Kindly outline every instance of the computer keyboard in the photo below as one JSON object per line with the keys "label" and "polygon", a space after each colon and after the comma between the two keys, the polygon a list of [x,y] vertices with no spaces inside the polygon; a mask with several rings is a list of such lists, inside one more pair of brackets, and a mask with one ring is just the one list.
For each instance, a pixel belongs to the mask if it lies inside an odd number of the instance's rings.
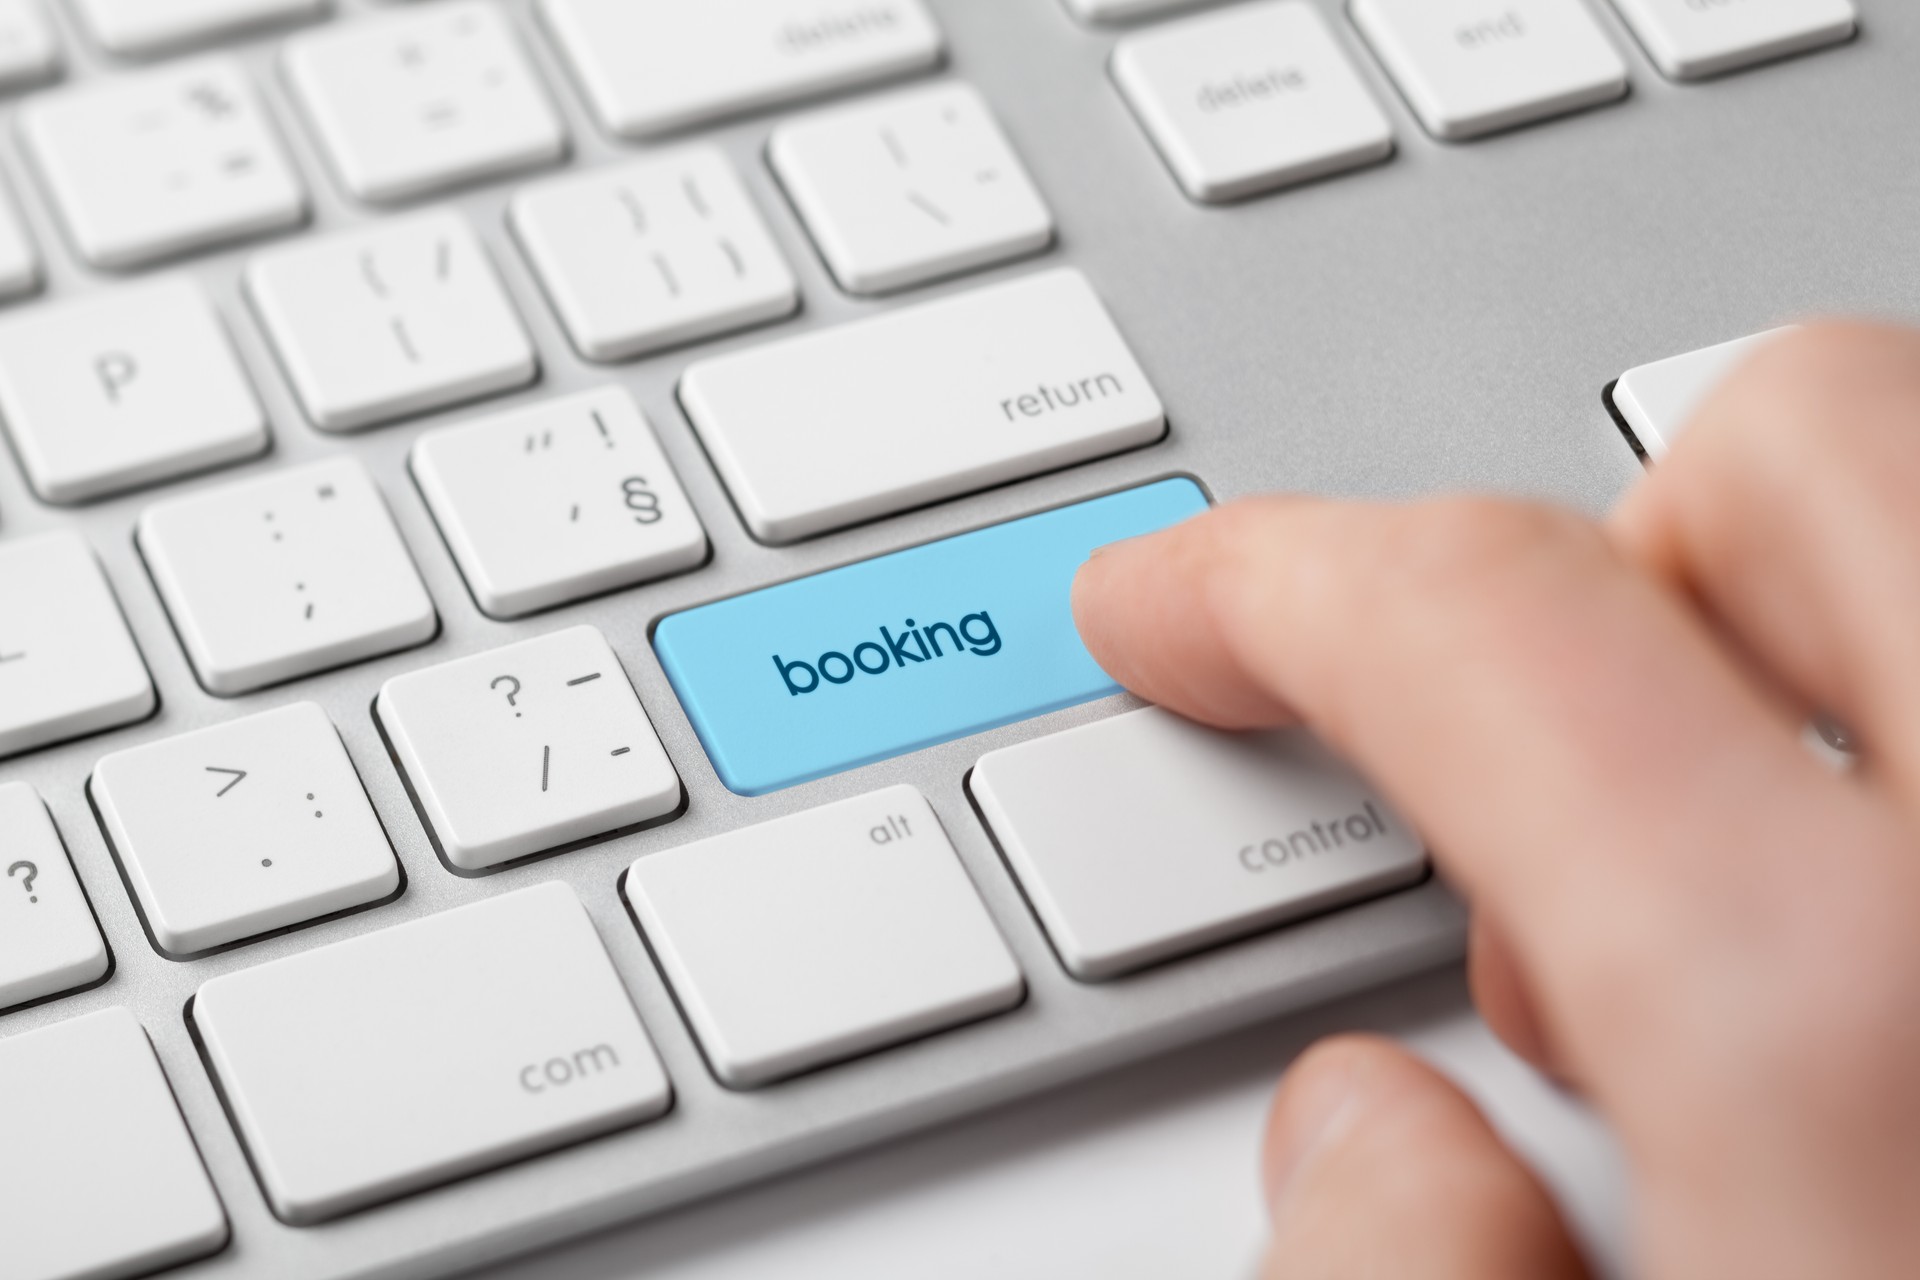
{"label": "computer keyboard", "polygon": [[1848,0],[353,0],[0,0],[0,425],[0,1161],[0,1278],[443,1276],[775,1174],[1458,957],[1465,918],[1392,803],[1300,730],[1221,736],[1126,699],[1077,642],[1066,588],[1092,549],[1267,488],[1391,497],[1460,487],[1530,493],[1601,510],[1663,449],[1744,340],[1818,311],[1920,314],[1919,9]]}

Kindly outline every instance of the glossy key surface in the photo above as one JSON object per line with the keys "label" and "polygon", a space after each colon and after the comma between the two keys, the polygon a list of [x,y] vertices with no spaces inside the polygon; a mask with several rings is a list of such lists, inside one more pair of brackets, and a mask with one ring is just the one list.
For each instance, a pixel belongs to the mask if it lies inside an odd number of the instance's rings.
{"label": "glossy key surface", "polygon": [[669,616],[655,632],[655,647],[723,782],[736,793],[759,794],[1116,692],[1118,688],[1086,651],[1073,622],[1068,594],[1074,573],[1096,547],[1165,527],[1206,508],[1206,497],[1192,480],[1171,479],[939,541]]}

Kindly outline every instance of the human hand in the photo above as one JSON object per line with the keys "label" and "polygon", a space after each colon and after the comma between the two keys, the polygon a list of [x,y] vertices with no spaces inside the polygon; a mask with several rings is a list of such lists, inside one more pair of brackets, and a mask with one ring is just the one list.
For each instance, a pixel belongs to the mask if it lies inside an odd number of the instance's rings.
{"label": "human hand", "polygon": [[[1235,502],[1172,530],[1107,548],[1080,571],[1073,602],[1089,649],[1123,684],[1179,713],[1232,729],[1303,719],[1373,778],[1427,837],[1438,865],[1473,908],[1470,966],[1477,1005],[1510,1047],[1584,1094],[1618,1133],[1634,1179],[1634,1273],[1661,1280],[1920,1276],[1920,335],[1873,326],[1821,325],[1770,343],[1712,397],[1666,457],[1603,524],[1545,506],[1480,499],[1376,507],[1286,497]],[[1549,1198],[1463,1093],[1386,1041],[1349,1036],[1314,1047],[1286,1074],[1268,1124],[1265,1165],[1274,1231],[1267,1274],[1292,1280],[1558,1280],[1587,1272]],[[1832,712],[1857,735],[1859,767],[1838,773],[1803,748],[1802,729],[1815,711]]]}

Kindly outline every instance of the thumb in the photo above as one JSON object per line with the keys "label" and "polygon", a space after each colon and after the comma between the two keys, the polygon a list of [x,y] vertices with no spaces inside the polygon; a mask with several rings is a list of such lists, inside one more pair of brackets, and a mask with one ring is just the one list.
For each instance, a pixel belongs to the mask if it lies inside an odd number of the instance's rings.
{"label": "thumb", "polygon": [[1282,1081],[1270,1116],[1264,1159],[1274,1232],[1264,1275],[1270,1280],[1586,1280],[1589,1271],[1540,1181],[1504,1145],[1471,1100],[1436,1072],[1390,1041],[1354,1036],[1325,1041],[1306,1052]]}

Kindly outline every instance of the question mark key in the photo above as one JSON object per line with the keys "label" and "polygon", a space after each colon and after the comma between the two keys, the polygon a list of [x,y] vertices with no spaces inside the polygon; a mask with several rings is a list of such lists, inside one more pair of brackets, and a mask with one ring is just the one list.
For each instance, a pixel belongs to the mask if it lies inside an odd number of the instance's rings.
{"label": "question mark key", "polygon": [[95,983],[106,975],[109,965],[108,952],[50,815],[35,791],[25,783],[0,784],[0,1010]]}
{"label": "question mark key", "polygon": [[445,861],[461,871],[482,870],[670,818],[681,807],[682,785],[617,655],[597,629],[581,626],[395,677],[382,688],[375,712]]}

